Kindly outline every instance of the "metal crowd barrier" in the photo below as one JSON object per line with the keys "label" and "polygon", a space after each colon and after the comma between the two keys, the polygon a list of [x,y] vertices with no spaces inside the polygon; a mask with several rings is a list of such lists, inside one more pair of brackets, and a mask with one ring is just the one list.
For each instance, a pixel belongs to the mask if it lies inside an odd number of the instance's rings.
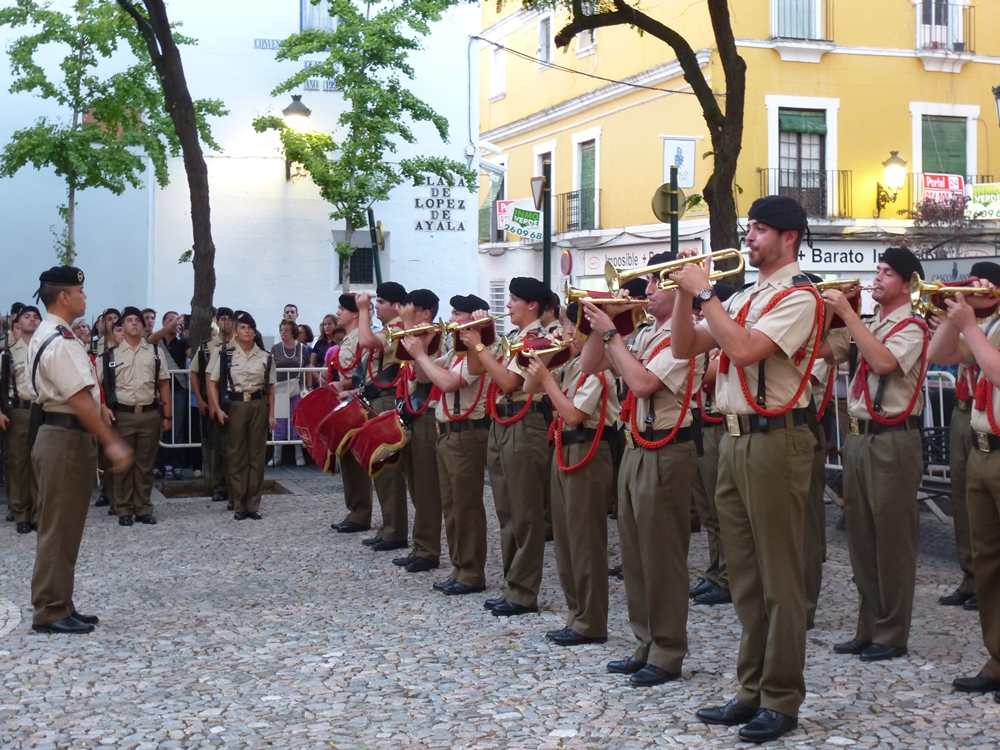
{"label": "metal crowd barrier", "polygon": [[[172,436],[173,442],[165,441],[161,435],[160,447],[168,449],[201,448],[201,442],[194,440],[195,426],[192,415],[197,413],[197,405],[190,388],[190,369],[168,369],[170,389],[174,415]],[[294,368],[279,368],[275,371],[280,379],[282,375],[301,376],[304,380],[310,375],[315,376],[314,383],[326,377],[326,369],[321,367],[296,367]],[[302,440],[274,440],[269,432],[268,446],[302,445]],[[183,400],[185,418],[181,420],[177,419],[179,400]]]}

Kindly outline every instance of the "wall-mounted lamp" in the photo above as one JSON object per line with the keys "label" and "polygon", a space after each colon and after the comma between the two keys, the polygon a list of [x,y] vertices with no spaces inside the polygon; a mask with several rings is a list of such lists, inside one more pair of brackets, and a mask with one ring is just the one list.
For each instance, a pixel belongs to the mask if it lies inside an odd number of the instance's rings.
{"label": "wall-mounted lamp", "polygon": [[998,124],[1000,124],[1000,86],[991,88],[996,101],[998,116]]}
{"label": "wall-mounted lamp", "polygon": [[885,187],[881,182],[877,183],[877,216],[880,216],[882,210],[887,204],[896,202],[898,192],[905,182],[906,178],[906,161],[898,156],[898,151],[890,151],[890,157],[883,162]]}
{"label": "wall-mounted lamp", "polygon": [[[289,128],[298,132],[306,132],[310,126],[311,111],[301,100],[303,95],[297,94],[292,96],[292,102],[281,111],[286,124]],[[286,160],[286,180],[290,181],[294,177],[301,177],[307,174],[306,170],[299,164]]]}

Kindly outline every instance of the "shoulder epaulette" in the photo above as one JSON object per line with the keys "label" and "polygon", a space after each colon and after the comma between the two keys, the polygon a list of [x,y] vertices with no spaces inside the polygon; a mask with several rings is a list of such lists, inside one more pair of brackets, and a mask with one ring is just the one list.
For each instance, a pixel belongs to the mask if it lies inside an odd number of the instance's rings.
{"label": "shoulder epaulette", "polygon": [[745,290],[750,288],[754,286],[755,282],[746,282],[740,291]]}
{"label": "shoulder epaulette", "polygon": [[812,280],[805,274],[801,273],[793,276],[792,278],[792,282],[795,287],[810,287],[814,286]]}
{"label": "shoulder epaulette", "polygon": [[72,331],[61,325],[57,325],[56,329],[62,336],[64,338],[71,339],[75,339],[76,335]]}

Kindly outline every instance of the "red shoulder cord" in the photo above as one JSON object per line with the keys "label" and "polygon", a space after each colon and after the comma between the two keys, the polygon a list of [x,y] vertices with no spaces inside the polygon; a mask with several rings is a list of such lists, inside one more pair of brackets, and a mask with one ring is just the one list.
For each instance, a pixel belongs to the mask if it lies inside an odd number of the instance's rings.
{"label": "red shoulder cord", "polygon": [[705,411],[702,397],[703,389],[699,389],[696,395],[696,404],[701,413],[701,416],[704,421],[709,424],[718,424],[724,421],[722,416],[712,416]]}
{"label": "red shoulder cord", "polygon": [[[477,407],[482,396],[486,379],[486,375],[479,375],[479,385],[476,396],[472,404],[468,410],[461,414],[453,416],[447,408],[443,410],[448,420],[453,421],[461,421],[470,417]],[[457,355],[454,363],[461,363],[466,355]],[[453,362],[452,368],[455,367]],[[488,412],[488,405],[486,411]]]}
{"label": "red shoulder cord", "polygon": [[921,357],[920,372],[914,392],[908,406],[898,417],[889,419],[877,414],[873,408],[867,381],[868,374],[871,370],[871,366],[861,357],[858,371],[855,376],[855,389],[860,388],[863,394],[866,407],[873,420],[881,425],[890,426],[902,423],[908,416],[917,402],[922,391],[922,387],[927,367],[927,351],[929,343],[929,328],[922,318],[910,317],[899,322],[888,332],[881,342],[884,346],[891,336],[903,329],[906,325],[913,324],[919,325],[923,331],[923,343]]}
{"label": "red shoulder cord", "polygon": [[416,373],[411,367],[410,362],[405,362],[400,369],[401,371],[398,381],[396,397],[403,400],[410,415],[414,416],[418,416],[424,413],[432,402],[441,398],[441,390],[435,385],[433,385],[427,399],[422,407],[418,409],[414,409],[410,401],[408,382],[416,380]]}
{"label": "red shoulder cord", "polygon": [[[487,389],[487,401],[486,405],[487,411],[497,423],[506,426],[516,423],[526,416],[533,402],[532,398],[528,398],[523,407],[516,415],[509,419],[505,419],[499,416],[496,411],[496,399],[500,394],[500,390],[496,383],[491,381]],[[506,361],[505,366],[509,366],[516,354],[512,354]]]}
{"label": "red shoulder cord", "polygon": [[[982,377],[977,385],[977,390],[981,389],[985,391],[985,411],[989,425],[994,434],[1000,437],[1000,427],[997,423],[994,416],[993,401],[993,394],[994,388],[993,384],[984,377]],[[977,392],[977,403],[976,408],[979,409],[981,400]]]}
{"label": "red shoulder cord", "polygon": [[819,408],[817,412],[816,421],[818,422],[823,418],[825,411],[829,404],[832,398],[835,379],[834,374],[836,369],[831,367],[828,373],[828,378],[823,397]]}
{"label": "red shoulder cord", "polygon": [[[802,395],[809,380],[821,341],[823,328],[824,302],[818,291],[811,286],[798,286],[783,290],[774,296],[761,313],[761,317],[771,311],[784,298],[797,291],[810,291],[817,300],[817,305],[813,323],[816,333],[813,339],[813,344],[804,376],[795,394],[787,404],[776,410],[770,410],[760,407],[750,392],[745,373],[743,368],[737,368],[737,375],[745,401],[757,414],[767,417],[781,416],[790,410]],[[746,301],[734,321],[744,327],[753,298]],[[729,359],[724,350],[720,357],[720,372],[724,373],[728,372]],[[805,357],[805,346],[795,354],[795,365],[799,365]]]}
{"label": "red shoulder cord", "polygon": [[342,375],[346,375],[352,372],[356,368],[359,363],[364,350],[359,346],[356,350],[354,359],[349,365],[343,366],[340,365],[340,350],[338,350],[337,355],[331,359],[331,365],[337,369]]}
{"label": "red shoulder cord", "polygon": [[[583,459],[573,466],[566,466],[563,455],[562,431],[565,421],[560,414],[553,423],[555,430],[554,440],[557,463],[560,470],[566,472],[576,471],[589,463],[597,451],[605,425],[605,419],[609,400],[607,380],[603,373],[597,373],[596,376],[601,382],[603,389],[599,420],[590,449]],[[576,390],[582,387],[589,375],[582,374],[577,384]]]}
{"label": "red shoulder cord", "polygon": [[[672,441],[678,432],[691,403],[696,368],[695,359],[691,358],[689,374],[682,407],[674,427],[666,437],[657,441],[648,441],[640,435],[636,419],[637,398],[634,392],[630,389],[621,411],[621,420],[629,425],[634,440],[640,447],[650,450],[656,450],[664,447]],[[655,348],[646,363],[651,361],[659,354],[670,345],[671,337],[669,336]]]}

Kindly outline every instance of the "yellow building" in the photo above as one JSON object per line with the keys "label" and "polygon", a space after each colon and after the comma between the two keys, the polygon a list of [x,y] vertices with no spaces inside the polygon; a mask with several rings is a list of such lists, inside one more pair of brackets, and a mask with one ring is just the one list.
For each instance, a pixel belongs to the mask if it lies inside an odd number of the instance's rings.
{"label": "yellow building", "polygon": [[[960,175],[967,184],[1000,182],[1000,122],[992,88],[1000,84],[1000,5],[986,0],[947,3],[934,0],[747,0],[730,4],[738,50],[747,64],[746,118],[736,182],[738,212],[742,218],[756,197],[780,192],[798,198],[808,210],[816,249],[803,252],[802,268],[820,273],[864,275],[891,237],[914,229],[908,211],[923,199],[924,174]],[[600,288],[604,260],[631,267],[669,246],[669,227],[655,220],[649,204],[656,187],[667,180],[669,165],[680,160],[682,186],[688,194],[701,192],[713,168],[710,141],[701,109],[668,45],[626,27],[605,28],[575,38],[568,49],[555,50],[553,37],[568,21],[568,11],[527,11],[510,1],[498,12],[494,3],[482,4],[483,29],[479,41],[480,133],[483,155],[480,197],[480,286],[497,300],[511,275],[542,275],[540,243],[521,240],[497,228],[496,200],[530,197],[530,180],[549,158],[553,175],[553,282]],[[724,97],[725,83],[706,4],[649,0],[641,9],[687,38],[717,96]],[[906,162],[904,185],[881,207],[876,199],[891,150]],[[995,221],[978,223],[979,242],[964,243],[958,255],[994,255],[1000,235]],[[707,216],[688,215],[679,226],[682,244],[707,249]],[[969,264],[948,262],[934,276],[966,271]]]}

